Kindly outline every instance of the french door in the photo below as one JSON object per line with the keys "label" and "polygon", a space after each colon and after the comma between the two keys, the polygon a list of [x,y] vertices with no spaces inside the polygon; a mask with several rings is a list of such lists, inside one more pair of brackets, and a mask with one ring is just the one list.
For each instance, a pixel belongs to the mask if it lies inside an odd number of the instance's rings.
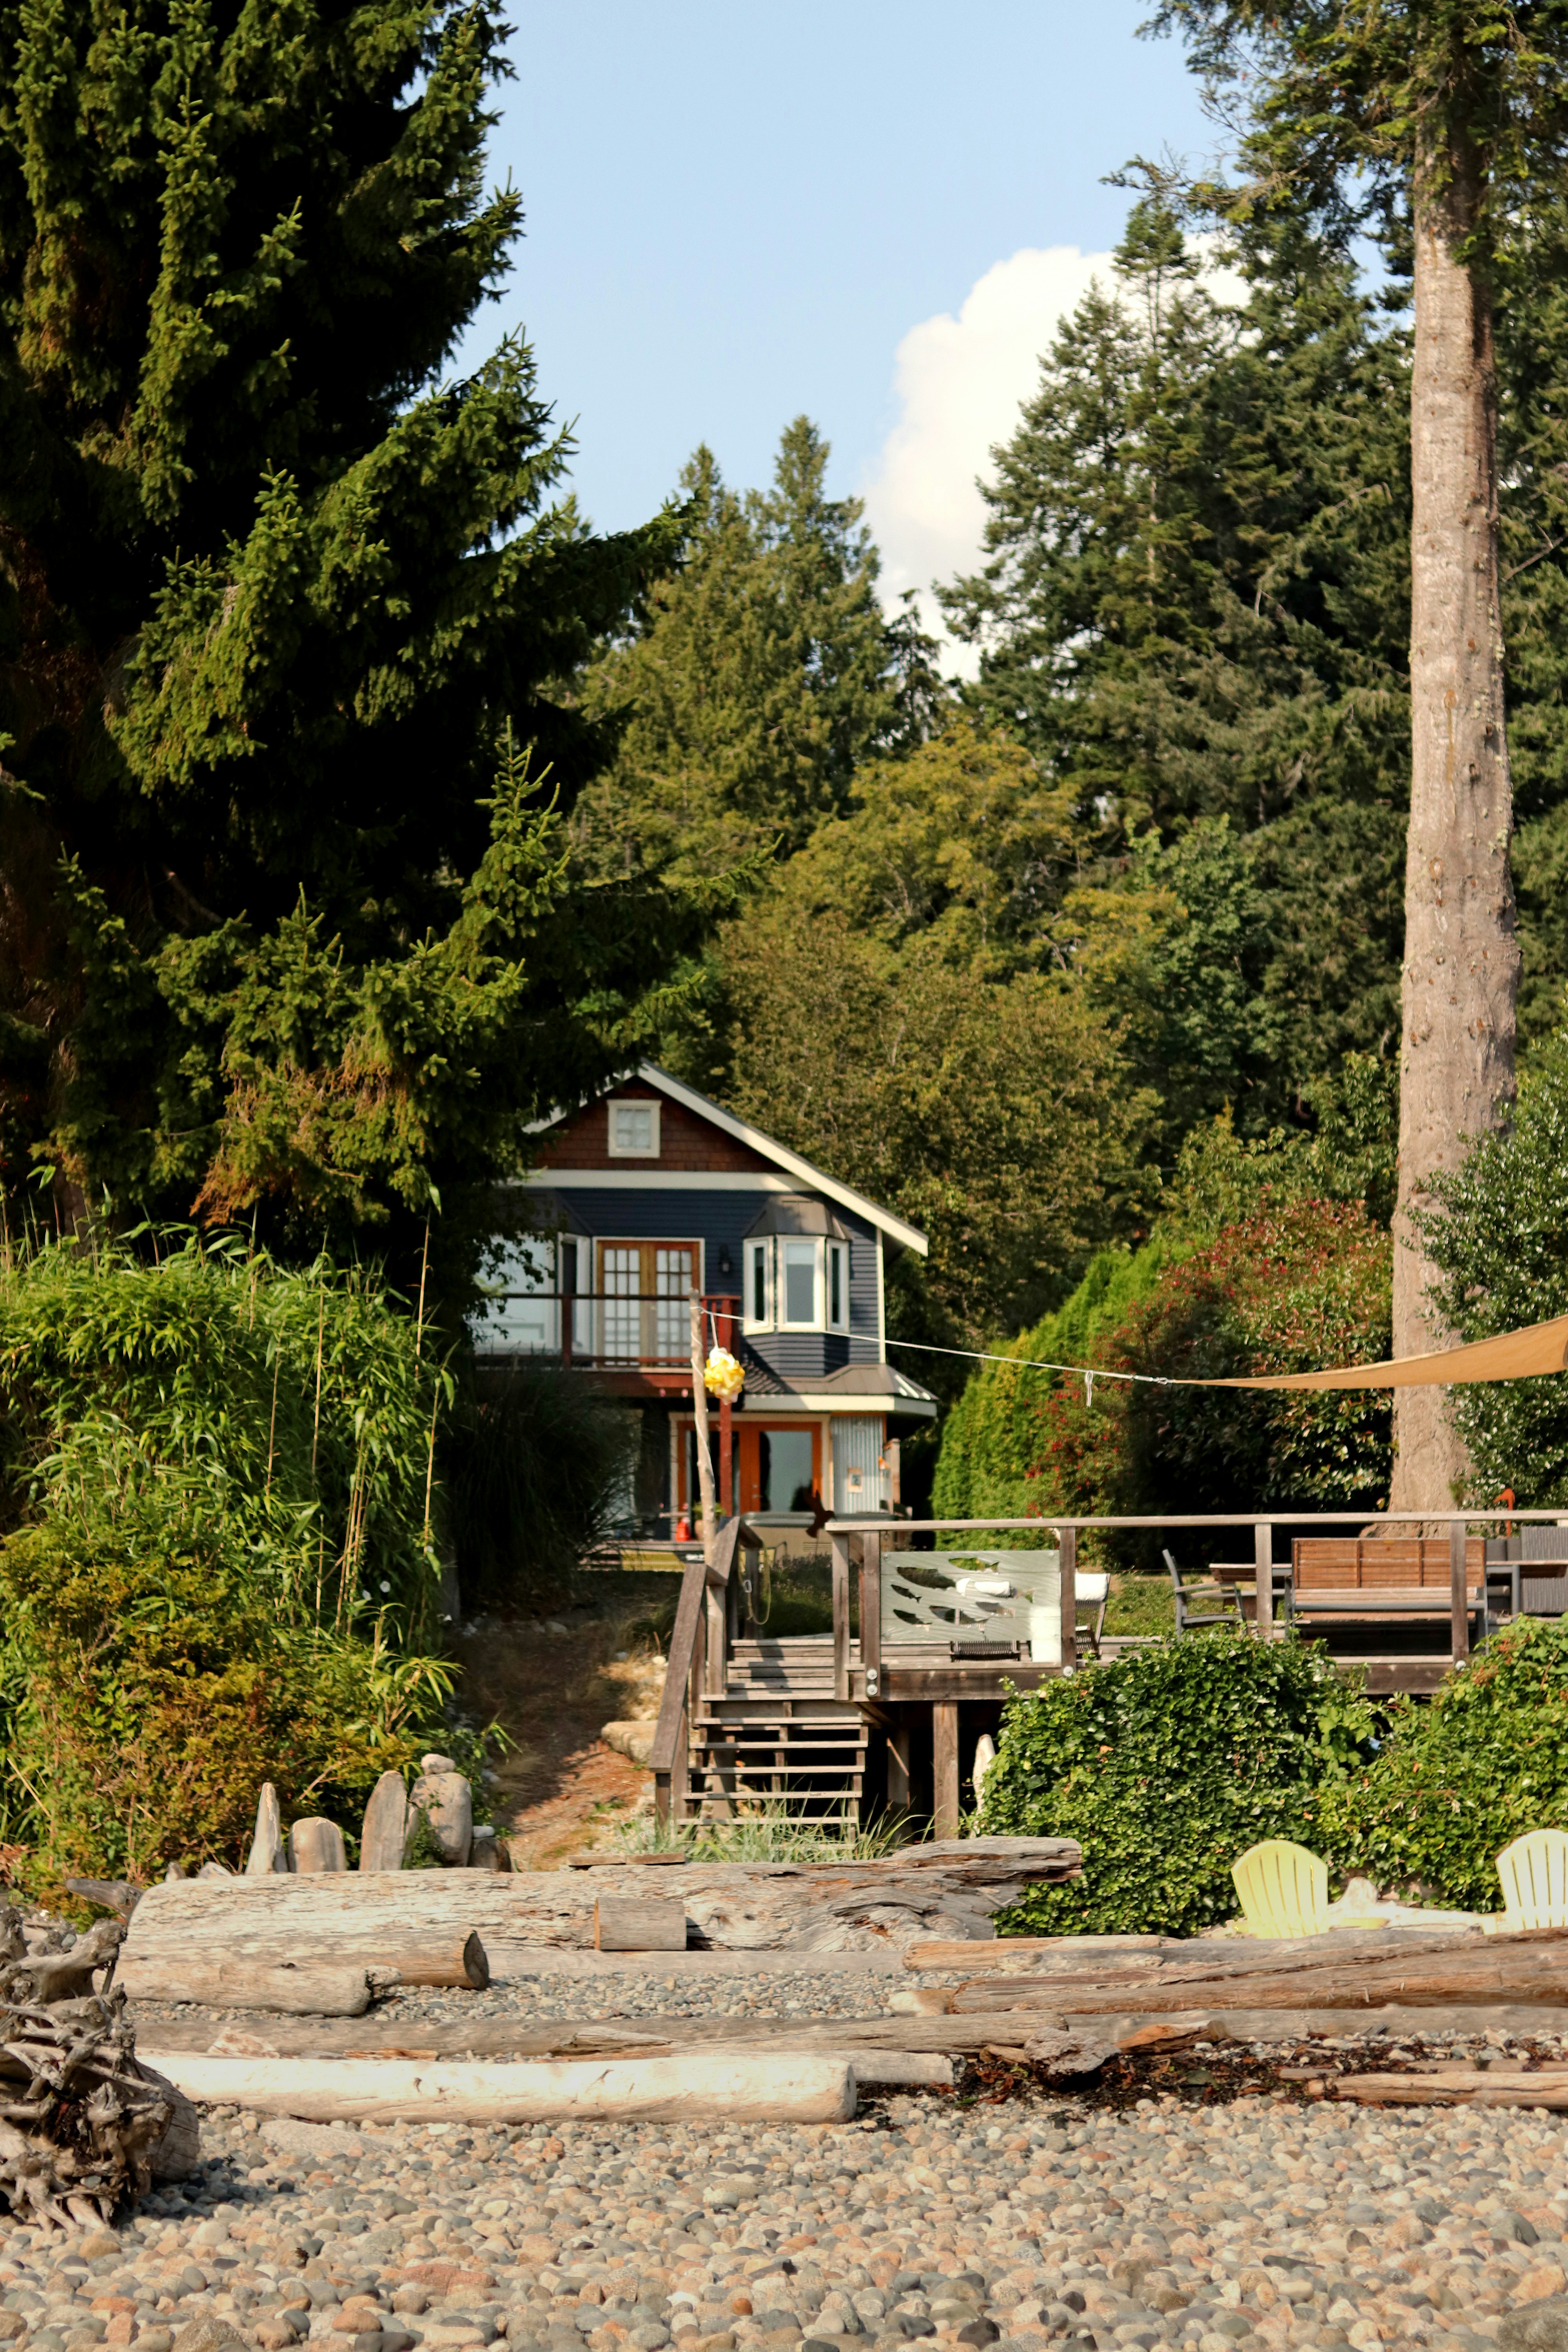
{"label": "french door", "polygon": [[689,1293],[700,1285],[700,1244],[694,1242],[615,1241],[598,1244],[603,1342],[601,1359],[609,1363],[686,1363],[689,1356]]}

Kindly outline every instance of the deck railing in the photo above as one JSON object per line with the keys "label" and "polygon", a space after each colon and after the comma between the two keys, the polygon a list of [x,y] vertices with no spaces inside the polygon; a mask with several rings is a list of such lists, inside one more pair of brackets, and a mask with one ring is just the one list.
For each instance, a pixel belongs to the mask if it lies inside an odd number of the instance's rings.
{"label": "deck railing", "polygon": [[[561,1290],[514,1291],[490,1294],[489,1307],[526,1309],[509,1319],[525,1327],[519,1338],[503,1338],[496,1329],[479,1327],[475,1333],[478,1357],[549,1356],[579,1370],[676,1371],[690,1376],[690,1291],[683,1286],[674,1293]],[[701,1305],[709,1344],[734,1350],[739,1335],[742,1302],[739,1294],[705,1294]]]}
{"label": "deck railing", "polygon": [[1288,1623],[1275,1621],[1273,1531],[1279,1525],[1297,1530],[1338,1528],[1446,1528],[1449,1543],[1450,1656],[1456,1663],[1468,1656],[1470,1607],[1465,1538],[1472,1526],[1568,1523],[1562,1509],[1521,1509],[1500,1505],[1457,1515],[1425,1512],[1317,1512],[1289,1511],[1225,1514],[972,1519],[895,1519],[886,1516],[834,1518],[824,1528],[832,1545],[835,1691],[847,1699],[850,1689],[849,1583],[852,1571],[860,1577],[860,1664],[867,1673],[868,1696],[875,1697],[880,1668],[880,1559],[883,1538],[892,1533],[901,1544],[911,1535],[1057,1534],[1060,1559],[1061,1662],[1064,1672],[1077,1667],[1076,1582],[1078,1537],[1087,1531],[1150,1531],[1242,1528],[1252,1530],[1256,1595],[1254,1628],[1258,1639],[1284,1639]]}

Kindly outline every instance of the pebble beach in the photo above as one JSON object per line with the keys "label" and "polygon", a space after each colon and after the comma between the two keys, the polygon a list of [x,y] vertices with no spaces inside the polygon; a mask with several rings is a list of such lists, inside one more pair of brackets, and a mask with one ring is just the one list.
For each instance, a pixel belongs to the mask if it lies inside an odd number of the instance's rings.
{"label": "pebble beach", "polygon": [[[51,2352],[134,2343],[147,2352],[213,2352],[241,2342],[271,2352],[308,2340],[328,2352],[384,2352],[505,2344],[536,2352],[752,2352],[859,2346],[1154,2347],[1423,2345],[1568,2352],[1568,2122],[1548,2114],[1494,2109],[1367,2109],[1279,2092],[1218,2097],[1212,2084],[1115,2107],[1037,2085],[1001,2095],[972,2083],[956,2094],[898,2093],[866,2101],[853,2124],[786,2128],[584,2124],[515,2128],[318,2125],[206,2110],[200,2171],[107,2227],[66,2238],[0,2224],[0,2341]],[[891,1988],[823,1973],[758,1979],[542,1980],[470,1998],[475,2016],[524,2002],[536,2016],[646,2016],[662,2006],[721,2013],[879,2014]],[[451,2017],[451,1995],[398,2001],[398,2015]],[[147,2015],[141,2040],[154,2050],[158,2018]]]}

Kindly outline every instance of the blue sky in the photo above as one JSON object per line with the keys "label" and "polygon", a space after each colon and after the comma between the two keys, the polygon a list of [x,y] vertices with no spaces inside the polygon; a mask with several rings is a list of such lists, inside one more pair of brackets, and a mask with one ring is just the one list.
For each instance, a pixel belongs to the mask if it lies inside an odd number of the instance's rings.
{"label": "blue sky", "polygon": [[565,7],[520,6],[491,173],[513,178],[527,206],[527,233],[506,298],[480,321],[464,359],[521,323],[538,352],[542,392],[580,434],[574,485],[595,522],[611,530],[644,520],[660,502],[695,444],[706,438],[736,487],[764,480],[784,424],[804,409],[833,442],[835,489],[866,493],[894,586],[945,573],[965,556],[979,514],[970,480],[1033,381],[1033,358],[1119,232],[1128,197],[1101,180],[1137,152],[1207,155],[1213,140],[1176,46],[1134,38],[1152,0],[971,0],[963,7],[923,0],[574,0]]}

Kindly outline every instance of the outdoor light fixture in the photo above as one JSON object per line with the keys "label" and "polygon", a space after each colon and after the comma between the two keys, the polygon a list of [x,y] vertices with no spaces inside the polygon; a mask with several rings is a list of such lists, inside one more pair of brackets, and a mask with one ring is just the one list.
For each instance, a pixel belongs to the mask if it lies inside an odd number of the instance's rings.
{"label": "outdoor light fixture", "polygon": [[733,1275],[733,1265],[730,1250],[727,1244],[721,1244],[717,1262],[719,1274],[727,1278]]}

